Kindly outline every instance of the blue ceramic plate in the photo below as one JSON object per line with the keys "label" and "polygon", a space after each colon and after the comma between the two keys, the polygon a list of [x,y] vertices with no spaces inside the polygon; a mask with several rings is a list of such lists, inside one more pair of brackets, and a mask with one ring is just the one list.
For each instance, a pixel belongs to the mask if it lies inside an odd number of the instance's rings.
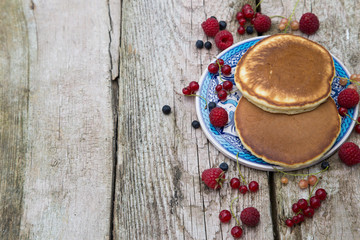
{"label": "blue ceramic plate", "polygon": [[[211,125],[209,119],[209,110],[205,109],[206,103],[200,98],[196,98],[196,106],[197,114],[203,130],[205,134],[212,144],[225,155],[231,159],[236,160],[236,155],[239,154],[239,162],[244,165],[257,169],[267,171],[274,171],[274,166],[278,169],[286,170],[284,168],[267,163],[261,159],[254,156],[247,150],[243,146],[236,131],[234,121],[234,113],[238,102],[241,96],[239,91],[234,92],[224,101],[219,100],[214,87],[221,82],[218,74],[211,74],[206,70],[201,77],[199,81],[200,87],[198,93],[202,96],[206,98],[208,102],[215,101],[217,105],[226,109],[229,115],[229,122],[222,128],[217,128]],[[228,76],[222,76],[222,80],[229,80],[234,83],[234,74],[236,65],[242,56],[248,49],[266,36],[261,36],[243,41],[236,44],[222,52],[216,57],[223,59],[225,63],[232,67],[232,74]],[[342,117],[341,132],[332,148],[319,160],[313,163],[313,165],[324,159],[332,155],[342,143],[346,141],[352,130],[355,124],[349,117]],[[337,76],[349,78],[349,73],[342,63],[335,57],[333,56]],[[339,78],[335,78],[332,85],[331,97],[337,102],[338,94],[345,88],[339,84]],[[348,114],[353,118],[358,115],[358,105],[354,109],[349,109]],[[235,83],[232,91],[236,90]]]}

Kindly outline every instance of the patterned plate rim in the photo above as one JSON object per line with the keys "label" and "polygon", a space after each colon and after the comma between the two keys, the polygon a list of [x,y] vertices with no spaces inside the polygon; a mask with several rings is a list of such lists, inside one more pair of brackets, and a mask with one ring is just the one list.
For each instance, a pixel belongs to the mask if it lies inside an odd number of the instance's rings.
{"label": "patterned plate rim", "polygon": [[[258,163],[252,162],[246,159],[239,157],[239,163],[248,167],[264,171],[276,171],[272,166],[276,166],[277,169],[285,171],[293,171],[310,167],[318,163],[323,160],[328,158],[339,148],[341,144],[345,142],[350,135],[355,124],[354,120],[352,122],[341,140],[331,147],[331,149],[320,159],[316,161],[309,165],[297,168],[292,169],[288,169],[275,165],[265,165]],[[195,102],[197,115],[202,129],[208,139],[219,151],[231,160],[236,161],[236,155],[232,154],[221,145],[217,141],[211,134],[208,130],[202,116],[200,108],[200,102],[202,99],[197,97]],[[227,52],[234,48],[251,41],[254,41],[268,37],[269,35],[261,36],[248,39],[242,41],[237,43],[218,54],[215,58],[210,61],[213,62],[218,58],[222,56]],[[340,60],[332,54],[330,53],[332,56],[339,64],[349,77],[350,73]],[[206,69],[201,76],[199,80],[200,89],[209,71]],[[358,103],[354,109],[354,116],[358,116],[358,109],[359,105]]]}

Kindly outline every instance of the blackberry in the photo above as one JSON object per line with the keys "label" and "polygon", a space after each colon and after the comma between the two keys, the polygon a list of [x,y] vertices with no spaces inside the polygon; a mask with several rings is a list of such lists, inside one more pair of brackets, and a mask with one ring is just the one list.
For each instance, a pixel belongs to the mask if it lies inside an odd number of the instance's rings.
{"label": "blackberry", "polygon": [[252,34],[254,31],[254,30],[253,26],[248,26],[246,27],[246,31],[248,34]]}
{"label": "blackberry", "polygon": [[221,21],[220,20],[219,25],[220,30],[222,30],[226,29],[227,23],[225,21]]}
{"label": "blackberry", "polygon": [[162,112],[167,115],[170,114],[171,110],[171,107],[167,105],[164,105],[162,108]]}
{"label": "blackberry", "polygon": [[200,123],[196,120],[195,119],[192,123],[192,127],[196,129],[200,127]]}
{"label": "blackberry", "polygon": [[220,164],[219,167],[221,170],[226,171],[228,170],[228,164],[225,162],[224,162]]}
{"label": "blackberry", "polygon": [[204,46],[204,44],[202,40],[197,40],[196,45],[196,46],[198,49],[202,49]]}
{"label": "blackberry", "polygon": [[208,41],[206,43],[205,41],[204,47],[209,50],[210,49],[212,48],[212,43]]}

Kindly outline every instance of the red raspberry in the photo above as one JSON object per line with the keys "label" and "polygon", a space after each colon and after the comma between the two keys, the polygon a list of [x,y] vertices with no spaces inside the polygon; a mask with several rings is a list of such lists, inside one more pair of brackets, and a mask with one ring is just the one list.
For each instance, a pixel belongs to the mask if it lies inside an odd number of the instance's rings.
{"label": "red raspberry", "polygon": [[351,142],[345,142],[340,148],[338,153],[340,160],[346,164],[346,165],[351,166],[356,165],[354,164],[360,163],[360,151],[359,147],[355,144]]}
{"label": "red raspberry", "polygon": [[254,22],[254,26],[255,30],[259,33],[263,33],[268,31],[271,27],[271,20],[268,16],[260,14],[255,20]]}
{"label": "red raspberry", "polygon": [[213,126],[217,127],[221,127],[225,126],[228,121],[228,114],[226,110],[220,107],[216,107],[212,109],[209,115],[210,121]]}
{"label": "red raspberry", "polygon": [[299,27],[300,31],[306,34],[310,35],[315,33],[319,28],[319,21],[316,15],[312,13],[308,12],[308,13],[303,14],[300,20],[299,25],[300,23]]}
{"label": "red raspberry", "polygon": [[356,90],[350,88],[344,89],[346,90],[341,91],[338,97],[338,103],[341,107],[348,108],[348,109],[354,107],[359,101],[359,95]]}
{"label": "red raspberry", "polygon": [[219,31],[219,24],[217,20],[218,19],[212,18],[208,18],[206,21],[201,24],[202,27],[206,35],[210,37],[214,37]]}
{"label": "red raspberry", "polygon": [[245,208],[241,213],[240,218],[242,222],[246,225],[250,227],[254,227],[259,223],[260,219],[260,214],[256,208],[252,207],[247,207],[249,208]]}
{"label": "red raspberry", "polygon": [[233,44],[233,36],[230,32],[226,30],[221,30],[223,31],[218,32],[215,37],[215,41],[216,45],[220,50],[224,50],[229,47]]}
{"label": "red raspberry", "polygon": [[202,180],[209,188],[216,189],[220,189],[222,186],[222,184],[225,180],[225,176],[224,171],[219,168],[210,168],[212,169],[207,169],[203,171],[202,176]]}

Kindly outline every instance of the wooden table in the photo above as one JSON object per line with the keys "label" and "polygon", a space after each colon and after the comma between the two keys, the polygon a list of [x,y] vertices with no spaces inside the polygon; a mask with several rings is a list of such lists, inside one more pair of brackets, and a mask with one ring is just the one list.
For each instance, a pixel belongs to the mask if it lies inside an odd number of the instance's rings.
{"label": "wooden table", "polygon": [[[215,46],[210,50],[197,50],[194,43],[199,39],[207,40],[200,26],[201,22],[213,15],[227,23],[237,42],[257,35],[238,35],[235,15],[246,1],[255,7],[255,1],[233,0],[175,1],[165,0],[155,1],[109,0],[77,1],[51,0],[1,0],[0,6],[0,239],[231,239],[230,230],[235,223],[219,224],[218,214],[223,209],[228,209],[230,201],[240,194],[226,186],[219,191],[211,191],[202,184],[200,176],[203,170],[226,161],[230,167],[228,177],[236,177],[236,164],[222,155],[207,139],[201,129],[192,129],[191,122],[196,119],[194,98],[176,94],[191,81],[197,81],[209,63],[219,52]],[[309,190],[300,190],[297,184],[299,177],[289,177],[290,183],[285,187],[279,182],[283,174],[262,172],[241,166],[241,170],[247,179],[259,181],[259,193],[242,195],[235,206],[237,217],[243,208],[250,206],[258,208],[261,214],[260,225],[254,228],[244,227],[243,239],[360,239],[359,217],[360,205],[359,166],[348,167],[341,163],[336,153],[330,159],[331,169],[318,185],[328,190],[329,196],[312,219],[292,229],[283,226],[284,219],[291,215],[291,204],[300,198],[308,196]],[[305,12],[314,12],[321,21],[320,30],[309,38],[322,44],[341,60],[351,73],[360,73],[359,59],[360,53],[360,0],[319,1],[301,0],[295,12],[296,20]],[[290,16],[296,0],[264,0],[260,7],[264,14]],[[160,110],[166,103],[172,107],[172,113],[166,117]],[[296,173],[310,173],[319,171],[321,166],[317,165]],[[360,145],[360,134],[352,133],[349,140]],[[271,34],[277,33],[278,19],[274,18]]]}

